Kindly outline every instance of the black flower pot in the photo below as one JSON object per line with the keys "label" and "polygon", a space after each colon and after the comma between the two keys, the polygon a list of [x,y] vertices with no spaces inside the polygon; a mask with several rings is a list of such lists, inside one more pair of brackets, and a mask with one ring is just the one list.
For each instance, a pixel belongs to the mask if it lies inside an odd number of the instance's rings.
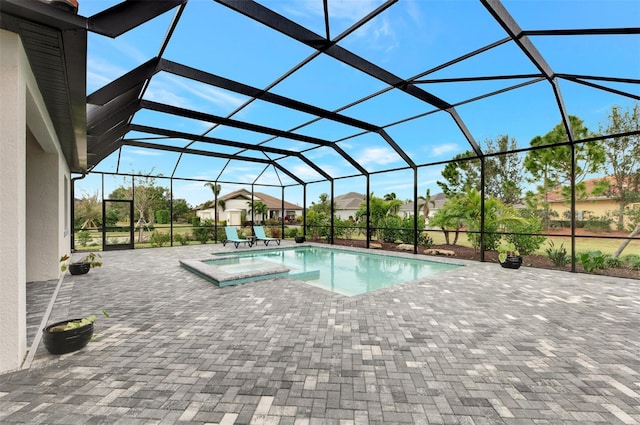
{"label": "black flower pot", "polygon": [[80,327],[68,330],[52,331],[51,329],[58,325],[67,323],[73,321],[79,321],[83,319],[72,319],[59,322],[49,325],[43,329],[43,341],[46,348],[51,354],[63,354],[73,352],[85,347],[92,338],[94,330],[94,326],[93,322],[88,323]]}
{"label": "black flower pot", "polygon": [[294,238],[296,243],[301,243],[305,242],[305,236],[295,236],[295,238]]}
{"label": "black flower pot", "polygon": [[88,273],[91,267],[91,263],[71,263],[69,266],[69,270],[72,275],[80,275]]}
{"label": "black flower pot", "polygon": [[520,256],[507,256],[506,260],[500,263],[503,268],[517,269],[521,267],[522,261],[522,257]]}

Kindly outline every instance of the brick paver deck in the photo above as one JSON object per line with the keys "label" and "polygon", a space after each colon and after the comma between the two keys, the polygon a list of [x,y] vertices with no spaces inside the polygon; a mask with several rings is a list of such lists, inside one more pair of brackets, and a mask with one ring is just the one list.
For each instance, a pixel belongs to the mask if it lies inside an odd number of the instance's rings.
{"label": "brick paver deck", "polygon": [[[40,346],[30,369],[0,375],[0,423],[85,424],[281,424],[640,424],[640,281],[526,268],[508,271],[495,264],[451,260],[468,266],[438,275],[355,297],[344,297],[295,281],[276,279],[219,289],[178,266],[178,259],[201,258],[223,246],[208,245],[104,253],[104,266],[84,276],[66,276],[50,321],[107,310],[112,318],[98,320],[97,331],[105,335],[79,352],[53,357]],[[42,294],[52,293],[51,283],[29,285],[31,316],[42,310]]]}

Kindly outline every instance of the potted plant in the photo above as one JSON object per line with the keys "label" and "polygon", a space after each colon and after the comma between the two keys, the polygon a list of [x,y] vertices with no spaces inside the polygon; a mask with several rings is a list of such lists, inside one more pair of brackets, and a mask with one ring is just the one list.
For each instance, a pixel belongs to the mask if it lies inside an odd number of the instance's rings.
{"label": "potted plant", "polygon": [[298,243],[302,243],[306,240],[304,235],[303,232],[302,228],[298,230],[296,235],[294,237],[295,242]]}
{"label": "potted plant", "polygon": [[513,243],[506,243],[508,244],[498,246],[497,250],[499,254],[498,255],[498,259],[502,267],[506,268],[517,269],[521,266],[522,262],[522,258],[519,252]]}
{"label": "potted plant", "polygon": [[[66,354],[84,348],[94,337],[94,323],[96,319],[96,315],[92,315],[82,318],[70,319],[54,323],[43,328],[43,341],[46,348],[51,354]],[[105,310],[101,310],[104,316],[109,318],[109,314]]]}
{"label": "potted plant", "polygon": [[61,267],[61,271],[65,271],[68,269],[72,275],[77,275],[86,274],[93,267],[101,267],[102,265],[101,259],[102,257],[99,253],[90,252],[86,256],[82,257],[79,261],[70,262],[70,255],[65,255],[60,258]]}

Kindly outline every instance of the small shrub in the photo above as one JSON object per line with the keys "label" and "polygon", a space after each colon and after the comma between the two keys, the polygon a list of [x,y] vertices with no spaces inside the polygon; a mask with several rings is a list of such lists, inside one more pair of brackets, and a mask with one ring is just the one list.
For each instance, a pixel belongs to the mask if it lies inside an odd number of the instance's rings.
{"label": "small shrub", "polygon": [[614,258],[609,255],[605,255],[605,264],[606,268],[615,268],[620,267],[623,265],[623,261],[619,258]]}
{"label": "small shrub", "polygon": [[154,246],[161,247],[170,242],[170,235],[167,233],[161,232],[154,230],[150,238],[150,242],[152,246]]}
{"label": "small shrub", "polygon": [[163,209],[155,211],[155,215],[156,221],[159,224],[169,224],[170,214],[169,210]]}
{"label": "small shrub", "polygon": [[634,270],[640,270],[640,255],[634,254],[630,254],[620,257],[620,259],[622,263],[625,267],[628,267]]}
{"label": "small shrub", "polygon": [[201,221],[200,217],[196,216],[192,216],[191,219],[191,225],[194,226],[199,226],[201,222]]}
{"label": "small shrub", "polygon": [[89,241],[92,239],[89,232],[87,230],[78,231],[76,236],[79,242],[82,247],[86,247]]}
{"label": "small shrub", "polygon": [[281,238],[282,233],[281,232],[281,228],[279,227],[275,227],[275,226],[273,227],[269,227],[269,229],[270,237],[275,238]]}
{"label": "small shrub", "polygon": [[213,229],[211,227],[205,226],[201,226],[193,229],[193,234],[194,240],[196,240],[203,244],[204,244],[208,243],[206,242],[211,239]]}
{"label": "small shrub", "polygon": [[606,262],[604,254],[600,250],[596,251],[592,251],[580,254],[580,260],[583,267],[586,272],[591,273],[596,271],[601,270],[606,268]]}
{"label": "small shrub", "polygon": [[589,217],[586,221],[584,225],[585,229],[596,233],[607,232],[611,232],[611,224],[613,223],[613,219],[605,217]]}
{"label": "small shrub", "polygon": [[514,223],[509,225],[509,231],[514,233],[512,234],[505,235],[506,241],[514,244],[522,256],[523,255],[529,255],[537,251],[547,238],[541,235],[536,235],[536,233],[540,233],[543,229],[541,221],[535,217],[531,217],[520,223]]}
{"label": "small shrub", "polygon": [[190,238],[188,234],[185,234],[175,233],[173,237],[174,243],[179,243],[184,246],[188,244],[190,240]]}
{"label": "small shrub", "polygon": [[298,229],[294,228],[287,228],[286,231],[286,236],[289,238],[293,238],[297,236],[298,236]]}
{"label": "small shrub", "polygon": [[428,249],[432,247],[433,243],[433,239],[428,234],[423,232],[419,234],[418,240],[418,244],[426,249]]}
{"label": "small shrub", "polygon": [[552,261],[554,265],[562,267],[570,263],[571,259],[567,252],[566,248],[564,246],[562,242],[559,247],[556,248],[553,241],[549,240],[549,245],[546,250],[547,257]]}

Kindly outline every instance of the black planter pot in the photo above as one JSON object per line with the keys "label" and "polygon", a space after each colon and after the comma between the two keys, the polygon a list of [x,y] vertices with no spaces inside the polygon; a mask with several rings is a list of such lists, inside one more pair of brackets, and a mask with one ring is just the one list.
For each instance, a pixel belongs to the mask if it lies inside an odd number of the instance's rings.
{"label": "black planter pot", "polygon": [[522,257],[520,256],[508,256],[505,260],[504,262],[500,262],[501,266],[504,268],[516,269],[520,268],[520,267],[522,263]]}
{"label": "black planter pot", "polygon": [[305,242],[305,236],[295,236],[295,242],[297,243],[301,243]]}
{"label": "black planter pot", "polygon": [[69,264],[69,270],[72,275],[80,275],[88,273],[91,267],[91,263],[73,263]]}
{"label": "black planter pot", "polygon": [[61,331],[51,331],[50,329],[58,325],[72,321],[81,320],[83,319],[72,319],[59,322],[49,325],[43,329],[43,342],[48,351],[52,354],[63,354],[73,352],[85,347],[92,338],[94,330],[94,326],[93,322],[77,328]]}

